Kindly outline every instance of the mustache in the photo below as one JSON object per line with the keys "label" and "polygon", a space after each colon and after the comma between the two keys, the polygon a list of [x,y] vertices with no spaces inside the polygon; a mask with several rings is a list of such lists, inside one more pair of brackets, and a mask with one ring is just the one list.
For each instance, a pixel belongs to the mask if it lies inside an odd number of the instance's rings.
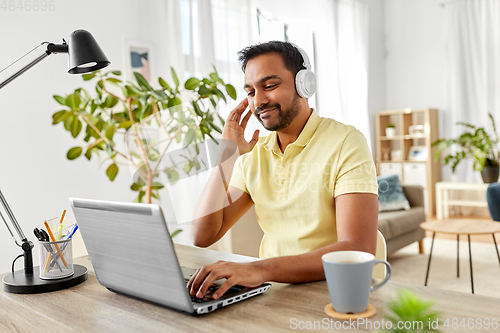
{"label": "mustache", "polygon": [[279,109],[277,110],[281,111],[281,106],[278,104],[274,104],[270,105],[266,105],[262,107],[256,107],[254,113],[256,116],[260,114],[261,113],[274,108]]}

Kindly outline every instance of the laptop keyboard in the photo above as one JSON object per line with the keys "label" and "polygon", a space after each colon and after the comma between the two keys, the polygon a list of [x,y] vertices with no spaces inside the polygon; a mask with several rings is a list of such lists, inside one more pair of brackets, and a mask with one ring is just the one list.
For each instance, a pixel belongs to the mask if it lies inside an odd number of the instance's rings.
{"label": "laptop keyboard", "polygon": [[[220,285],[214,284],[213,285],[209,287],[206,293],[203,298],[197,298],[196,295],[191,296],[191,300],[196,303],[202,303],[214,300],[212,296],[213,296],[214,292],[220,288]],[[230,287],[229,290],[223,295],[226,296],[240,292],[244,287],[237,285]],[[189,282],[189,279],[185,278],[186,284]]]}
{"label": "laptop keyboard", "polygon": [[[209,287],[206,293],[203,298],[200,298],[196,297],[196,295],[191,296],[191,300],[196,303],[202,303],[214,300],[212,296],[213,294],[220,286],[216,284],[213,284],[213,285]],[[189,283],[189,279],[185,279],[187,284],[188,281]]]}

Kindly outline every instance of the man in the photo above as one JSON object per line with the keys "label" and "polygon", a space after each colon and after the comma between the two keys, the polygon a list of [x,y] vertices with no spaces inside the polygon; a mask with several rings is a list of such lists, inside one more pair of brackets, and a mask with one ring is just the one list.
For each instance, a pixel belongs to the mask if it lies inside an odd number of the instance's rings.
{"label": "man", "polygon": [[[251,46],[238,52],[245,77],[244,88],[248,95],[229,115],[223,130],[222,138],[237,145],[241,157],[233,172],[234,158],[225,163],[222,174],[231,181],[227,192],[222,184],[219,171],[213,172],[197,205],[192,228],[192,238],[196,246],[207,247],[219,240],[254,204],[258,221],[264,233],[259,255],[263,260],[250,263],[219,262],[198,269],[187,285],[191,294],[201,298],[216,279],[228,279],[213,296],[216,300],[235,284],[253,287],[268,281],[287,283],[298,283],[325,279],[321,258],[323,254],[334,251],[353,250],[375,253],[378,211],[377,184],[374,166],[365,138],[354,128],[327,118],[321,118],[309,107],[307,99],[298,95],[295,86],[295,74],[303,68],[304,61],[298,49],[289,43],[275,41]],[[252,113],[267,130],[274,131],[267,137],[259,138],[257,129],[249,143],[244,139],[244,131]],[[226,148],[221,155],[230,155]]]}

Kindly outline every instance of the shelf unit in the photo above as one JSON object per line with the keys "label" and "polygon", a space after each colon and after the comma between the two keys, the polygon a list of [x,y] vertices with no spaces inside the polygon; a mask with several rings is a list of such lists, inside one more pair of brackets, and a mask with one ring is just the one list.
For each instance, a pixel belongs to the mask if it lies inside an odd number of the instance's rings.
{"label": "shelf unit", "polygon": [[[436,141],[439,137],[438,110],[434,109],[406,109],[402,110],[382,111],[377,114],[376,119],[377,170],[378,175],[398,174],[402,185],[421,185],[424,189],[425,208],[427,214],[434,215],[436,210],[435,199],[435,183],[441,180],[441,166],[439,161],[435,162],[433,157],[436,148],[432,146],[432,142]],[[386,137],[385,130],[389,123],[395,124],[395,135],[391,137]],[[410,131],[414,126],[419,126],[420,132]]]}

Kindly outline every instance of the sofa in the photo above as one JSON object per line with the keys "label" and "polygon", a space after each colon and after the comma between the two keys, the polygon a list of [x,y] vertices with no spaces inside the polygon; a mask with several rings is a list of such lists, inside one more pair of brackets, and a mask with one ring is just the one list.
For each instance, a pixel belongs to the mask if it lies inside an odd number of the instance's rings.
{"label": "sofa", "polygon": [[418,226],[426,220],[424,204],[424,194],[422,186],[410,185],[403,185],[403,191],[410,205],[410,209],[394,211],[380,212],[378,216],[378,228],[385,238],[387,245],[387,255],[391,254],[403,247],[415,242],[419,242],[419,253],[423,253],[423,239],[425,236],[425,231]]}

